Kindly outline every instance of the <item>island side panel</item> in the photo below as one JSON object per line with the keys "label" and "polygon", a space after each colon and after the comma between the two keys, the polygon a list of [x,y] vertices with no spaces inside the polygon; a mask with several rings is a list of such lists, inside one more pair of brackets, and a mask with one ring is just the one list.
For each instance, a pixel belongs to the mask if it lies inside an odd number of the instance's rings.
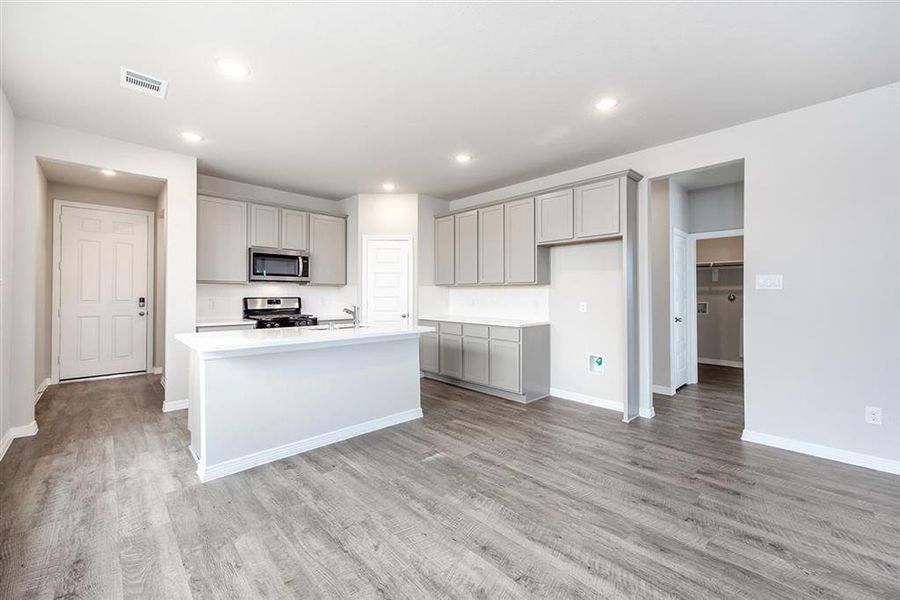
{"label": "island side panel", "polygon": [[203,426],[205,456],[202,461],[209,479],[267,462],[365,432],[421,416],[417,337],[314,349],[302,349],[229,358],[206,359],[203,370]]}

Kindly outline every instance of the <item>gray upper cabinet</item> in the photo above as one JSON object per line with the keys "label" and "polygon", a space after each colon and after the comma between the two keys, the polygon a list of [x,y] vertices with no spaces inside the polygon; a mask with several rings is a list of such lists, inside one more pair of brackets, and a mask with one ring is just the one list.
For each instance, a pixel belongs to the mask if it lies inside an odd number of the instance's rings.
{"label": "gray upper cabinet", "polygon": [[485,284],[504,284],[504,252],[505,248],[504,239],[505,234],[504,205],[496,205],[478,210],[478,233],[477,237],[478,249],[478,283]]}
{"label": "gray upper cabinet", "polygon": [[255,247],[263,247],[276,249],[280,247],[280,209],[272,206],[254,204],[250,204],[250,246]]}
{"label": "gray upper cabinet", "polygon": [[477,241],[478,235],[478,210],[474,210],[455,215],[455,282],[458,285],[478,283],[478,245]]}
{"label": "gray upper cabinet", "polygon": [[285,249],[301,251],[308,251],[309,247],[308,240],[308,226],[309,215],[305,212],[285,208],[281,208],[281,247]]}
{"label": "gray upper cabinet", "polygon": [[588,238],[606,236],[616,236],[621,233],[620,220],[620,180],[616,178],[579,187],[574,189],[574,208],[575,238]]}
{"label": "gray upper cabinet", "polygon": [[346,218],[315,214],[309,214],[309,223],[310,285],[345,285],[347,280],[346,267]]}
{"label": "gray upper cabinet", "polygon": [[198,196],[197,242],[197,280],[207,282],[230,283],[247,283],[247,256],[248,248],[247,203],[205,196]]}
{"label": "gray upper cabinet", "polygon": [[536,253],[534,199],[530,198],[507,203],[505,211],[505,283],[533,283],[537,282],[535,261]]}
{"label": "gray upper cabinet", "polygon": [[434,285],[451,285],[455,283],[455,254],[454,245],[455,241],[454,226],[454,216],[449,216],[435,219],[434,225],[435,229],[434,233],[435,245],[434,254],[435,266]]}
{"label": "gray upper cabinet", "polygon": [[570,240],[574,238],[573,195],[573,190],[569,189],[540,195],[535,198],[537,209],[537,243],[543,243]]}

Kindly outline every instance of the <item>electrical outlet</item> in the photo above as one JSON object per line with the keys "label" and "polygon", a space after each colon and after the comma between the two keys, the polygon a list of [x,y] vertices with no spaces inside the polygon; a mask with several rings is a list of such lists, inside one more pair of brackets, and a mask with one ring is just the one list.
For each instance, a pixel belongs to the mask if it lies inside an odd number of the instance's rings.
{"label": "electrical outlet", "polygon": [[881,407],[865,406],[865,422],[870,424],[881,425],[882,423],[882,411]]}
{"label": "electrical outlet", "polygon": [[588,307],[587,302],[579,302],[579,312],[582,313],[587,313],[588,309]]}

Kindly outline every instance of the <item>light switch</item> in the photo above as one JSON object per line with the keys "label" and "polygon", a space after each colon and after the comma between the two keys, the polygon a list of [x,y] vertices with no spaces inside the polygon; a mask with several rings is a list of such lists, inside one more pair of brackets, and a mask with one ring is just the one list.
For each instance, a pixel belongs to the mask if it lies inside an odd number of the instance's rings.
{"label": "light switch", "polygon": [[579,312],[582,313],[586,313],[588,309],[587,304],[586,302],[580,302],[579,305]]}
{"label": "light switch", "polygon": [[783,274],[765,274],[763,275],[756,275],[755,280],[755,288],[758,290],[779,290],[783,289]]}

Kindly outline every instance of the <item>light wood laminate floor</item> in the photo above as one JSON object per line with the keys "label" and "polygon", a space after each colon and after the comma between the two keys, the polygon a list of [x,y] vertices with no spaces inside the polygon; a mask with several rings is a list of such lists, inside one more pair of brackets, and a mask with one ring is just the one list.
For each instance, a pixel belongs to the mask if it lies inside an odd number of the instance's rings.
{"label": "light wood laminate floor", "polygon": [[555,399],[520,405],[430,381],[423,381],[425,418],[200,485],[187,449],[186,412],[161,414],[162,391],[155,377],[146,376],[54,386],[37,405],[38,436],[15,441],[0,465],[0,596],[4,598],[493,598],[836,598],[900,599],[900,478],[738,441],[742,422],[740,371],[703,367],[700,385],[687,387],[674,398],[656,397],[657,418],[624,425],[616,413]]}

